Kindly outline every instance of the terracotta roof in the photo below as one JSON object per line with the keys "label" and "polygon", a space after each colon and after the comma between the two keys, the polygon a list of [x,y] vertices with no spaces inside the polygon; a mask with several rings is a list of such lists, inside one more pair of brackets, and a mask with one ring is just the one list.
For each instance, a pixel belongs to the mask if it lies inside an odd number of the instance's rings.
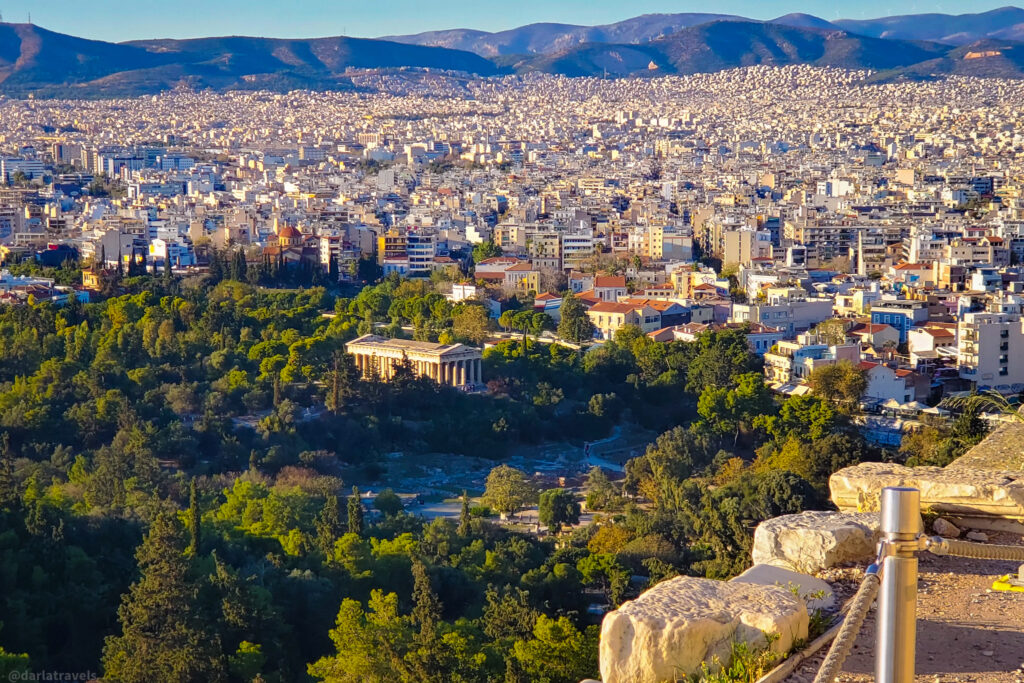
{"label": "terracotta roof", "polygon": [[563,297],[557,295],[545,292],[545,293],[539,295],[534,298],[535,301],[542,301],[559,300]]}
{"label": "terracotta roof", "polygon": [[626,288],[626,278],[623,276],[596,276],[594,279],[594,288],[603,287],[601,288],[610,287]]}
{"label": "terracotta roof", "polygon": [[891,325],[885,324],[860,323],[850,329],[850,334],[873,334],[888,329],[896,330]]}
{"label": "terracotta roof", "polygon": [[289,225],[286,225],[279,231],[278,236],[280,238],[285,238],[289,239],[298,237],[300,238],[302,237],[302,233],[294,227]]}
{"label": "terracotta roof", "polygon": [[518,263],[510,267],[505,270],[506,273],[511,272],[531,272],[535,270],[531,263],[526,262]]}
{"label": "terracotta roof", "polygon": [[659,300],[654,300],[646,298],[631,297],[620,301],[620,303],[627,303],[636,306],[648,306],[659,311],[663,311],[678,305],[674,302]]}
{"label": "terracotta roof", "polygon": [[633,304],[601,301],[601,302],[594,304],[589,310],[593,312],[606,313],[627,313],[643,307]]}

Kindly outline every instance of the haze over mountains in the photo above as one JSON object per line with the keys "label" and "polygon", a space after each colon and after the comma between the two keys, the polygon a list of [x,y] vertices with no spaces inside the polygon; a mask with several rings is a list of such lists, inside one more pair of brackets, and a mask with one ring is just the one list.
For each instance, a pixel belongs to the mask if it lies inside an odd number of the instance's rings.
{"label": "haze over mountains", "polygon": [[979,14],[953,15],[931,14],[830,22],[807,14],[790,14],[765,22],[729,15],[695,13],[646,15],[603,26],[534,24],[496,33],[463,29],[372,39],[342,37],[290,39],[239,37],[133,41],[118,44],[72,37],[28,24],[0,24],[0,93],[16,96],[88,97],[148,94],[180,86],[222,89],[341,89],[353,87],[347,69],[425,68],[466,72],[484,76],[535,71],[572,76],[641,76],[697,73],[758,64],[806,64],[878,71],[876,78],[927,78],[951,74],[1024,78],[1024,9],[1008,7]]}

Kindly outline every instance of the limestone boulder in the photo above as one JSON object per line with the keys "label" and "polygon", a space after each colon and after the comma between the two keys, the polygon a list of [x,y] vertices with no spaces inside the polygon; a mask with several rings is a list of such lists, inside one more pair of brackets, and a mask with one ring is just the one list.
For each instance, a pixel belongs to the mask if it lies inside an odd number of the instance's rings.
{"label": "limestone boulder", "polygon": [[828,610],[835,606],[834,592],[828,583],[819,578],[787,569],[779,566],[766,564],[756,564],[731,580],[735,582],[745,582],[759,585],[778,586],[786,589],[798,597],[802,599],[810,612],[817,610]]}
{"label": "limestone boulder", "polygon": [[1024,520],[1024,472],[979,470],[966,468],[910,467],[889,463],[864,463],[839,470],[830,477],[830,488],[832,500],[840,510],[878,511],[881,488],[893,486],[913,487],[920,490],[922,507],[946,516],[973,518],[992,518]]}
{"label": "limestone boulder", "polygon": [[[600,670],[603,683],[660,683],[677,680],[699,671],[703,662],[714,667],[716,656],[723,665],[729,662],[732,642],[744,642],[756,649],[770,648],[781,653],[789,650],[796,639],[806,639],[808,631],[808,614],[804,603],[786,588],[734,581],[726,582],[690,577],[677,577],[657,585],[603,618],[600,642]],[[777,634],[767,639],[765,634]]]}
{"label": "limestone boulder", "polygon": [[811,574],[826,568],[848,564],[863,564],[875,558],[878,535],[878,513],[848,513],[810,511],[777,517],[761,523],[755,530],[751,560],[756,564],[770,564],[806,574]]}

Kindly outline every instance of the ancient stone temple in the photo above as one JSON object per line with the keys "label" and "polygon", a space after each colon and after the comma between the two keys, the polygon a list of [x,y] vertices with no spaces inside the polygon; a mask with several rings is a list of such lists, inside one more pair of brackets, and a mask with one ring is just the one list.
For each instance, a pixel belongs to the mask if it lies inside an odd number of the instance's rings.
{"label": "ancient stone temple", "polygon": [[346,350],[353,355],[356,363],[364,378],[377,377],[386,381],[393,377],[396,370],[403,362],[408,362],[416,375],[433,379],[439,383],[457,387],[476,387],[482,385],[482,354],[480,349],[459,344],[441,344],[400,339],[390,339],[376,335],[368,334],[347,343]]}

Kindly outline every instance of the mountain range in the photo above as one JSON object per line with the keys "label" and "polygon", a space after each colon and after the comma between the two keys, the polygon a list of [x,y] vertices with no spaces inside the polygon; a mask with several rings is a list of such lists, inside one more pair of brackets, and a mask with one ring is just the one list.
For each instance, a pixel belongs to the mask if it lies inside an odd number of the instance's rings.
{"label": "mountain range", "polygon": [[0,23],[0,93],[11,96],[78,97],[123,96],[152,93],[180,86],[221,89],[345,89],[354,87],[349,69],[417,68],[467,72],[483,76],[536,71],[571,76],[629,76],[700,73],[756,64],[805,64],[877,71],[876,79],[931,78],[949,74],[1024,78],[1024,9],[1008,7],[983,13],[959,15],[928,14],[830,22],[808,14],[790,14],[763,22],[732,15],[695,13],[645,15],[608,25],[533,24],[497,33],[463,29],[370,39],[345,37],[282,39],[233,36],[177,40],[168,39],[111,43],[68,36],[30,24]]}
{"label": "mountain range", "polygon": [[[674,14],[649,14],[606,25],[591,26],[539,23],[493,33],[464,29],[433,31],[411,35],[387,36],[383,39],[410,44],[437,46],[470,51],[486,57],[527,53],[547,54],[565,50],[583,43],[597,42],[638,44],[661,38],[684,29],[715,21],[728,20],[752,23],[753,20],[733,15],[690,13]],[[958,15],[938,14],[915,14],[863,20],[840,19],[832,22],[807,14],[793,13],[764,22],[809,29],[838,30],[875,38],[932,41],[958,46],[987,38],[1024,40],[1024,8],[1005,7],[983,13]]]}

